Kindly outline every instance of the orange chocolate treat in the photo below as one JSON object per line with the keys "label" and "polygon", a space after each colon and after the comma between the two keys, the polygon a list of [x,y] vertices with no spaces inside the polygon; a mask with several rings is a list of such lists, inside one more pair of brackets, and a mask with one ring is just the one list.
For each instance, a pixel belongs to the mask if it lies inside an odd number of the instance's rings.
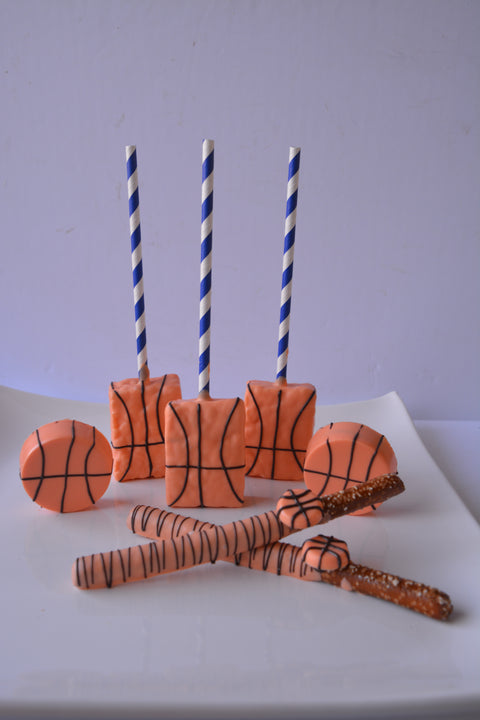
{"label": "orange chocolate treat", "polygon": [[328,495],[321,497],[308,490],[289,490],[283,494],[277,503],[276,508],[280,522],[289,527],[293,531],[303,530],[314,525],[326,522],[341,515],[354,514],[360,510],[380,503],[403,492],[405,488],[403,482],[396,473],[374,478]]}
{"label": "orange chocolate treat", "polygon": [[109,484],[112,470],[112,453],[108,439],[93,426],[74,420],[65,419],[49,423],[38,428],[25,441],[20,452],[20,476],[27,494],[40,506],[56,512],[75,512],[89,508],[104,494]]}
{"label": "orange chocolate treat", "polygon": [[180,381],[176,374],[168,374],[160,377],[141,379],[133,378],[111,383],[109,390],[109,396],[112,446],[113,450],[113,476],[115,480],[120,481],[148,478],[159,478],[165,476],[165,408],[168,403],[181,397]]}
{"label": "orange chocolate treat", "polygon": [[243,401],[239,398],[225,399],[213,399],[207,394],[200,394],[197,399],[172,401],[167,407],[165,417],[166,465],[165,476],[166,498],[168,505],[182,507],[237,507],[244,503],[245,456],[244,445],[244,433],[245,413]]}
{"label": "orange chocolate treat", "polygon": [[[222,525],[217,525],[171,539],[78,557],[72,568],[72,578],[75,585],[83,589],[90,589],[110,587],[188,568],[208,562],[214,563],[233,555],[251,550],[255,547],[270,544],[295,531],[297,527],[288,527],[282,522],[279,511],[270,511]],[[354,488],[317,500],[321,510],[317,515],[316,523],[321,524],[346,514],[379,496],[384,499],[402,491],[403,485],[397,477],[397,481],[380,479],[366,483],[360,488]],[[129,520],[134,523],[133,515],[138,512],[134,509]],[[286,517],[290,519],[287,508]]]}
{"label": "orange chocolate treat", "polygon": [[[353,422],[335,422],[320,428],[313,436],[308,446],[305,460],[304,473],[305,484],[314,494],[322,496],[362,483],[372,478],[397,472],[397,461],[394,451],[385,437],[366,425]],[[371,505],[353,514],[365,514],[376,508],[378,504]]]}
{"label": "orange chocolate treat", "polygon": [[314,424],[316,391],[313,385],[306,383],[302,384],[288,383],[282,379],[274,382],[262,381],[250,381],[247,385],[245,400],[246,419],[245,423],[246,475],[283,480],[302,480],[306,450],[312,436]]}
{"label": "orange chocolate treat", "polygon": [[[241,566],[308,581],[324,582],[348,591],[354,591],[390,602],[438,620],[447,620],[453,609],[452,602],[447,594],[435,588],[385,572],[351,563],[347,544],[343,541],[321,535],[317,535],[299,547],[284,541],[273,542],[223,559]],[[128,524],[133,532],[152,539],[165,538],[176,538],[214,528],[212,524],[149,506],[136,506],[129,515]]]}
{"label": "orange chocolate treat", "polygon": [[305,563],[319,571],[324,571],[326,572],[343,569],[350,563],[350,558],[347,543],[332,536],[328,537],[319,535],[305,542],[302,547],[302,558]]}
{"label": "orange chocolate treat", "polygon": [[[301,548],[285,542],[273,542],[244,553],[237,553],[223,559],[236,564],[247,564],[252,568],[273,572],[279,575],[287,575],[301,579],[319,580],[316,571],[327,572],[342,569],[349,563],[349,555],[346,543],[331,536],[318,535],[304,542]],[[214,524],[150,506],[137,505],[130,513],[127,524],[134,533],[154,540],[178,538],[187,534],[215,528]]]}

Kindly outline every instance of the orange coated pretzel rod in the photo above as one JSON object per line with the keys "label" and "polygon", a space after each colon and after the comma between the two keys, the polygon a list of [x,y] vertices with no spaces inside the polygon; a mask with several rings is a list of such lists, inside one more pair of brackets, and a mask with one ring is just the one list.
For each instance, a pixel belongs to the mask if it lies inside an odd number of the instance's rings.
{"label": "orange coated pretzel rod", "polygon": [[[348,550],[336,569],[328,571],[318,570],[328,549],[326,542],[333,539],[320,535],[298,547],[286,542],[277,542],[226,558],[227,561],[241,566],[310,581],[322,582],[388,601],[438,620],[446,620],[451,613],[452,604],[448,594],[430,586],[349,562]],[[136,506],[129,515],[128,524],[132,531],[149,539],[175,537],[213,527],[212,524],[149,506]],[[335,540],[337,547],[341,541]]]}
{"label": "orange coated pretzel rod", "polygon": [[[280,521],[290,528],[292,532],[302,530],[312,526],[318,524],[324,513],[324,501],[331,497],[330,506],[332,501],[341,505],[343,497],[341,492],[322,497],[315,494],[309,490],[302,490],[288,490],[278,501],[276,508]],[[364,483],[350,487],[343,492],[349,496],[349,513],[377,503],[383,492],[385,499],[404,491],[404,484],[396,473],[392,473],[374,478]]]}
{"label": "orange coated pretzel rod", "polygon": [[[77,558],[72,567],[72,580],[74,585],[82,589],[110,588],[117,585],[132,582],[218,560],[274,542],[295,531],[281,523],[274,510],[224,525],[206,529],[194,535],[183,535],[176,539],[164,540]],[[320,501],[321,510],[316,513],[316,524],[322,524],[377,501],[382,501],[403,491],[403,484],[399,477],[388,476],[363,483],[360,488],[355,487],[324,497]]]}
{"label": "orange coated pretzel rod", "polygon": [[[301,579],[319,581],[318,570],[330,571],[344,567],[349,563],[349,555],[346,543],[331,536],[317,535],[314,539],[305,541],[301,547],[284,542],[275,542],[224,558],[225,561],[259,570],[263,570],[280,575],[287,575]],[[214,528],[214,524],[151,506],[138,505],[129,513],[127,525],[134,533],[153,540],[177,538],[187,534]],[[311,561],[307,564],[303,562],[305,553],[310,553]],[[315,563],[316,567],[311,567]]]}

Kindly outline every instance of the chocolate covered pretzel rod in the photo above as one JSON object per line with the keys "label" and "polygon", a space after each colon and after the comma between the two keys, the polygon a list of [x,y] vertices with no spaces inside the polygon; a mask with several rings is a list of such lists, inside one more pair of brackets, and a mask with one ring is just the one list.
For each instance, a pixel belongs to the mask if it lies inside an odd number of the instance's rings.
{"label": "chocolate covered pretzel rod", "polygon": [[[323,582],[391,602],[435,619],[446,620],[452,611],[452,604],[448,595],[438,589],[410,580],[349,562],[348,550],[339,546],[340,541],[320,535],[307,541],[300,548],[287,542],[277,542],[223,559],[241,566],[310,581]],[[152,539],[175,537],[213,527],[212,524],[149,506],[137,506],[129,513],[128,524],[133,532]],[[342,556],[337,563],[338,569],[323,570],[322,559],[338,557]],[[330,540],[330,546],[325,542]]]}
{"label": "chocolate covered pretzel rod", "polygon": [[[222,559],[240,565],[247,565],[253,569],[264,570],[278,574],[292,576],[302,579],[318,580],[318,570],[329,571],[341,569],[349,563],[349,555],[346,543],[331,536],[319,535],[305,542],[301,548],[285,542],[281,543],[277,542],[256,548],[249,552],[239,553]],[[150,506],[138,505],[129,514],[127,524],[133,532],[150,539],[165,539],[178,538],[186,534],[214,528],[214,524],[174,513],[170,511]],[[309,556],[309,564],[300,562],[301,558],[308,550]]]}
{"label": "chocolate covered pretzel rod", "polygon": [[[328,496],[320,497],[308,490],[288,490],[279,500],[276,507],[280,521],[295,531],[301,530],[317,524],[322,521],[326,513],[336,518],[341,514],[349,514],[367,506],[371,505],[400,493],[405,489],[402,481],[397,474],[387,474],[372,479],[360,485],[350,487],[342,492],[335,493]],[[341,513],[342,504],[348,504],[348,511]],[[365,502],[369,496],[372,502]]]}
{"label": "chocolate covered pretzel rod", "polygon": [[[268,512],[224,525],[206,529],[192,535],[187,534],[175,539],[164,540],[77,558],[72,568],[72,580],[74,585],[82,589],[110,588],[114,586],[215,561],[274,542],[298,529],[288,528],[279,520],[277,512],[272,510]],[[316,512],[317,524],[322,524],[379,500],[384,500],[403,491],[404,487],[400,478],[395,482],[389,477],[366,482],[360,487],[351,488],[320,499]]]}

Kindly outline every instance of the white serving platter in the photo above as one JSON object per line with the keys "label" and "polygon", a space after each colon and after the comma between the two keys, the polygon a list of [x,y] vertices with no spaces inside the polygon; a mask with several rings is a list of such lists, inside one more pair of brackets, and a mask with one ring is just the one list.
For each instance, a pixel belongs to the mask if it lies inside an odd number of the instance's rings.
{"label": "white serving platter", "polygon": [[[348,541],[353,561],[433,585],[450,594],[455,610],[448,622],[439,622],[394,605],[333,587],[278,577],[222,562],[108,590],[80,591],[71,584],[71,566],[77,556],[148,541],[132,535],[125,522],[129,509],[137,503],[165,506],[164,480],[146,480],[120,484],[113,482],[92,511],[59,515],[40,508],[27,497],[18,476],[18,456],[24,439],[40,424],[67,417],[91,423],[109,437],[109,406],[43,397],[3,387],[0,391],[1,545],[1,632],[0,717],[125,718],[311,718],[443,717],[450,712],[459,717],[474,717],[480,708],[480,528],[423,446],[400,398],[395,392],[366,402],[317,408],[316,427],[338,420],[360,421],[385,434],[395,450],[406,492],[384,504],[373,516],[342,517],[321,530]],[[240,510],[191,510],[190,514],[219,524],[272,508],[289,484],[246,478],[246,506]],[[302,543],[305,532],[289,537],[290,542]]]}

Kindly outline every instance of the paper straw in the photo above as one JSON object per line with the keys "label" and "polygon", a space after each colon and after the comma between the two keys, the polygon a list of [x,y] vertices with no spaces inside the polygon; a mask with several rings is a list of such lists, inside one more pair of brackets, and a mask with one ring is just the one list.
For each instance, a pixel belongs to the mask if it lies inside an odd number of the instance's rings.
{"label": "paper straw", "polygon": [[146,338],[144,293],[140,222],[137,165],[136,146],[130,144],[126,149],[127,175],[127,182],[129,205],[129,216],[134,297],[136,342],[137,352],[137,366],[139,379],[144,379],[148,376]]}
{"label": "paper straw", "polygon": [[214,141],[205,139],[202,146],[202,176],[201,245],[200,286],[200,317],[199,340],[199,393],[209,393],[210,377],[210,331],[211,309],[211,279],[212,257],[213,183],[214,157]]}
{"label": "paper straw", "polygon": [[284,378],[286,381],[288,353],[289,331],[292,285],[294,249],[296,222],[297,197],[300,157],[300,147],[290,147],[289,154],[289,161],[285,229],[282,281],[280,317],[277,363],[277,379]]}

